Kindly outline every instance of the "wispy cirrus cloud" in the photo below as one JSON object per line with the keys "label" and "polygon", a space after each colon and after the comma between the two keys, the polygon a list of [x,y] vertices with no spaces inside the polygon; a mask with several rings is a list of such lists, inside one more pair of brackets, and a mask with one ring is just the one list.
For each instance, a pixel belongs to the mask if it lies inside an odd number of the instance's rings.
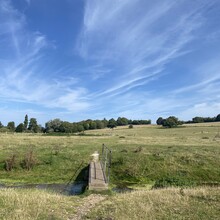
{"label": "wispy cirrus cloud", "polygon": [[[162,116],[192,114],[191,109],[203,109],[196,107],[201,105],[216,108],[212,112],[218,112],[220,79],[218,71],[220,67],[218,61],[220,57],[218,44],[220,34],[217,22],[220,18],[219,13],[220,5],[217,0],[189,1],[191,0],[170,1],[122,0],[91,0],[81,1],[57,0],[52,9],[48,14],[49,2],[42,4],[37,1],[15,2],[11,0],[0,0],[0,98],[0,108],[12,104],[24,107],[17,114],[24,112],[26,107],[34,114],[41,115],[43,109],[48,113],[53,111],[53,115],[70,117],[74,115],[77,119],[124,116],[134,118],[150,118],[155,119],[158,115]],[[60,21],[54,26],[54,19],[62,14]],[[75,51],[71,51],[73,43]]]}
{"label": "wispy cirrus cloud", "polygon": [[[208,25],[206,18],[208,11],[215,7],[216,1],[191,2],[187,1],[152,2],[148,2],[140,0],[132,1],[107,1],[93,0],[86,3],[84,19],[84,26],[81,33],[78,45],[79,51],[84,60],[107,66],[111,66],[111,74],[106,73],[106,78],[110,79],[109,83],[90,95],[96,99],[96,104],[107,102],[109,105],[114,106],[115,112],[130,115],[134,112],[139,112],[139,115],[147,114],[145,108],[156,114],[162,113],[165,116],[171,114],[177,114],[183,109],[191,108],[198,103],[202,96],[209,102],[210,98],[209,94],[216,94],[219,79],[218,74],[213,74],[211,66],[207,64],[207,71],[199,72],[196,65],[192,65],[191,69],[186,74],[186,78],[191,78],[191,85],[189,81],[183,87],[178,73],[170,69],[168,65],[174,65],[183,57],[191,56],[197,48],[192,45],[203,38],[204,27]],[[153,84],[158,85],[158,84],[169,83],[169,91],[157,91],[157,89],[152,87]],[[207,33],[206,35],[212,37],[214,32],[215,39],[218,31]],[[193,95],[182,95],[193,90]],[[128,107],[129,102],[137,103]],[[151,97],[147,98],[146,94],[151,94]],[[171,80],[165,83],[167,77]],[[138,98],[142,102],[135,102]],[[219,62],[213,62],[214,66]],[[116,105],[120,102],[120,107]],[[203,63],[209,63],[209,60]],[[155,90],[153,94],[151,90]]]}
{"label": "wispy cirrus cloud", "polygon": [[[177,3],[173,1],[166,2],[162,1],[156,4],[140,0],[132,1],[107,1],[94,0],[87,1],[85,10],[84,21],[84,26],[81,33],[79,43],[79,53],[87,60],[94,60],[98,63],[115,66],[111,73],[114,78],[109,86],[110,88],[104,90],[99,94],[108,95],[119,94],[121,92],[127,91],[137,86],[146,84],[154,79],[156,75],[163,74],[164,66],[180,56],[185,54],[190,51],[186,46],[194,39],[194,33],[202,24],[203,20],[200,15],[201,11],[206,7],[207,2],[204,1],[199,7],[193,8],[188,7],[183,1]],[[181,11],[181,7],[186,10]],[[175,14],[179,12],[178,17]]]}
{"label": "wispy cirrus cloud", "polygon": [[[45,52],[50,49],[54,50],[53,44],[49,42],[46,36],[39,32],[30,32],[27,28],[27,23],[25,15],[14,8],[10,0],[0,0],[0,38],[3,41],[0,41],[1,55],[0,59],[2,59],[0,63],[1,72],[0,91],[0,98],[4,100],[16,102],[30,103],[43,106],[49,108],[54,108],[65,109],[66,111],[77,112],[88,107],[88,101],[82,99],[81,96],[86,94],[86,89],[83,88],[77,85],[78,79],[69,75],[65,76],[66,68],[60,69],[60,73],[57,78],[55,74],[51,74],[53,70],[44,66],[47,65],[44,58],[46,57]],[[52,81],[47,75],[49,74],[53,75]],[[11,53],[3,53],[4,50]]]}

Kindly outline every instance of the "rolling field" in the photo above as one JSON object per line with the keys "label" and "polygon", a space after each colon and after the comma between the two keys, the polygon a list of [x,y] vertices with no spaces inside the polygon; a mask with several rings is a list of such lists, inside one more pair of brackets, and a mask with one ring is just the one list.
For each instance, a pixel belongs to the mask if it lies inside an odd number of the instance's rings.
{"label": "rolling field", "polygon": [[[140,185],[149,184],[168,182],[172,185],[187,185],[220,184],[220,150],[219,123],[193,125],[170,129],[166,129],[156,126],[137,126],[132,129],[125,127],[119,127],[113,130],[108,129],[88,131],[83,135],[78,135],[50,136],[39,134],[0,134],[1,141],[0,144],[0,179],[1,183],[11,184],[16,183],[65,183],[75,178],[77,171],[81,169],[87,165],[90,159],[90,155],[96,150],[101,151],[102,144],[105,143],[113,152],[111,184],[127,185],[134,184]],[[32,170],[23,169],[22,163],[31,151],[34,163]],[[9,173],[4,168],[6,159],[11,159],[13,154],[15,158],[14,167]]]}
{"label": "rolling field", "polygon": [[[132,129],[125,127],[119,127],[113,130],[108,129],[88,131],[81,135],[62,135],[58,136],[41,134],[0,134],[0,183],[5,185],[36,183],[67,183],[75,180],[80,170],[87,166],[92,153],[97,150],[101,151],[101,147],[104,142],[112,151],[111,188],[118,187],[130,189],[132,192],[122,193],[116,193],[103,197],[103,202],[96,204],[95,208],[84,214],[82,219],[113,219],[117,220],[132,219],[218,219],[220,212],[220,159],[220,138],[219,133],[220,123],[188,125],[172,129],[164,129],[158,126],[151,125],[147,126],[136,126]],[[0,189],[0,219],[73,219],[84,198],[77,196],[71,197],[33,189]],[[12,171],[5,171],[5,160],[14,158]],[[24,166],[24,162],[30,155],[34,166],[29,170]]]}

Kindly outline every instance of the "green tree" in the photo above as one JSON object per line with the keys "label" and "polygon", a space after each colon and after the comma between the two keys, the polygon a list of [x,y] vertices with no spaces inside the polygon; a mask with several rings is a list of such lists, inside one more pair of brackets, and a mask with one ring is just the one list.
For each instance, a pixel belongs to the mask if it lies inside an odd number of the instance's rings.
{"label": "green tree", "polygon": [[195,117],[192,119],[193,123],[200,123],[204,122],[204,118],[202,117]]}
{"label": "green tree", "polygon": [[104,127],[104,123],[102,121],[98,120],[94,121],[96,122],[96,128],[99,129],[103,129]]}
{"label": "green tree", "polygon": [[216,117],[216,121],[220,121],[220,115],[219,113]]}
{"label": "green tree", "polygon": [[23,132],[24,130],[24,125],[25,124],[21,123],[16,127],[15,132]]}
{"label": "green tree", "polygon": [[28,115],[26,113],[25,117],[23,125],[24,125],[24,130],[27,130],[28,126]]}
{"label": "green tree", "polygon": [[109,120],[107,127],[110,128],[115,128],[117,125],[117,121],[116,123],[115,118],[114,120],[113,118]]}
{"label": "green tree", "polygon": [[162,125],[163,121],[163,118],[161,117],[159,117],[156,122],[158,126],[159,125]]}
{"label": "green tree", "polygon": [[128,119],[124,117],[120,118],[122,117],[118,117],[117,122],[118,127],[119,126],[128,125]]}
{"label": "green tree", "polygon": [[84,130],[89,130],[90,124],[89,126],[89,121],[87,120],[88,121],[83,121],[83,124]]}
{"label": "green tree", "polygon": [[167,118],[168,119],[163,120],[163,124],[161,124],[165,127],[171,128],[176,127],[182,123],[178,120],[179,119],[174,116],[171,116]]}
{"label": "green tree", "polygon": [[8,122],[7,128],[11,131],[15,131],[15,122],[11,121],[12,122]]}
{"label": "green tree", "polygon": [[29,130],[36,133],[39,132],[39,129],[36,118],[31,118],[29,122],[28,130]]}
{"label": "green tree", "polygon": [[82,124],[78,124],[77,127],[78,132],[80,132],[84,131],[84,128]]}
{"label": "green tree", "polygon": [[95,121],[92,121],[88,124],[90,124],[90,129],[96,129],[97,127],[97,125]]}
{"label": "green tree", "polygon": [[58,119],[49,120],[51,121],[46,122],[45,126],[46,132],[58,132],[60,131],[60,127],[62,123],[62,122],[61,120],[57,118]]}
{"label": "green tree", "polygon": [[104,128],[106,128],[108,124],[108,121],[105,117],[102,121],[104,125]]}

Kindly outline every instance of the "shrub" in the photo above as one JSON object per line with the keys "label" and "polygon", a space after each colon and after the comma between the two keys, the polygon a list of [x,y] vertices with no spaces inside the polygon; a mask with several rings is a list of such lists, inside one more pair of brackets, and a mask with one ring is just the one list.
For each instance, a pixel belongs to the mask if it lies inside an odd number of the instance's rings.
{"label": "shrub", "polygon": [[162,123],[163,126],[166,127],[170,128],[177,127],[177,126],[183,124],[178,120],[179,119],[174,116],[171,116],[169,117],[168,118],[163,120]]}
{"label": "shrub", "polygon": [[133,127],[133,125],[131,123],[129,126],[129,129],[132,129]]}
{"label": "shrub", "polygon": [[15,164],[15,160],[16,156],[13,154],[11,158],[5,160],[5,166],[4,166],[6,171],[10,171],[14,168]]}
{"label": "shrub", "polygon": [[21,165],[24,169],[31,170],[34,166],[36,164],[36,160],[33,153],[33,150],[30,150],[26,155],[24,160],[22,161]]}

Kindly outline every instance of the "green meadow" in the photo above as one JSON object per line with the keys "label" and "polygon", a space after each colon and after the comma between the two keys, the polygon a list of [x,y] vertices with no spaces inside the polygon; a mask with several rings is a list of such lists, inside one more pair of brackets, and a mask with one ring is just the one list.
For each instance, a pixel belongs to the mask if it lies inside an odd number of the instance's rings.
{"label": "green meadow", "polygon": [[[126,127],[118,127],[114,129],[91,130],[79,135],[75,134],[57,135],[35,134],[0,134],[0,183],[8,185],[47,183],[65,183],[73,182],[78,178],[83,178],[78,176],[81,170],[86,167],[91,159],[90,155],[96,150],[100,151],[103,143],[112,150],[112,162],[110,184],[110,188],[126,188],[132,192],[118,193],[112,192],[105,197],[103,202],[96,205],[89,213],[84,214],[85,219],[126,219],[218,219],[220,212],[220,196],[219,192],[220,180],[220,123],[206,123],[202,124],[184,125],[177,128],[167,129],[154,125],[136,126],[130,129]],[[82,196],[66,196],[44,191],[40,191],[32,189],[0,189],[0,219],[73,219],[84,198],[88,196],[88,192]],[[6,160],[14,159],[11,171],[6,171]],[[33,163],[29,169],[24,166],[24,162],[30,155]],[[37,202],[37,208],[34,207]]]}
{"label": "green meadow", "polygon": [[[154,185],[158,186],[169,185],[179,186],[184,185],[211,185],[220,183],[220,150],[219,123],[206,123],[178,127],[180,128],[165,129],[161,127],[152,125],[142,126],[136,126],[132,129],[125,127],[119,127],[115,129],[107,129],[88,131],[81,135],[59,135],[31,134],[0,134],[1,141],[0,144],[0,169],[1,183],[9,184],[26,183],[65,183],[75,178],[80,170],[87,166],[90,160],[90,155],[97,150],[101,152],[102,143],[112,149],[112,157],[111,180],[111,185]],[[28,170],[21,165],[32,151],[33,166]],[[14,164],[11,171],[5,171],[5,160],[12,158],[14,154]]]}

